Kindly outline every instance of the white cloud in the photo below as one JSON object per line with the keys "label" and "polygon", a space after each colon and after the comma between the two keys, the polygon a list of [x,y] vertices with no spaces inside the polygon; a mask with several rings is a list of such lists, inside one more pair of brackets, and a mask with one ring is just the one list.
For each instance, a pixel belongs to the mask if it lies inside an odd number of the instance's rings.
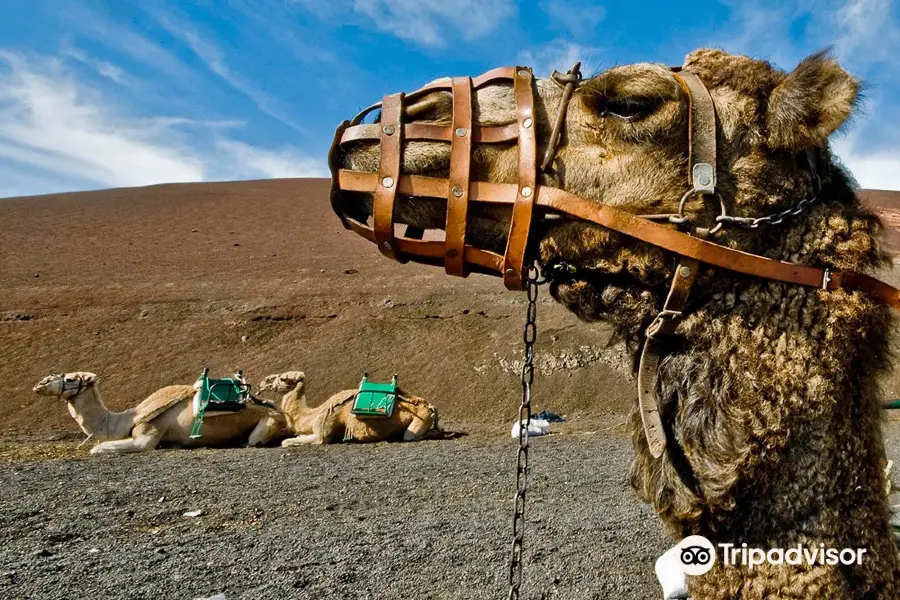
{"label": "white cloud", "polygon": [[0,196],[103,187],[134,186],[168,182],[202,181],[211,179],[286,176],[316,176],[324,173],[324,168],[294,149],[264,150],[226,137],[220,132],[231,123],[205,123],[177,117],[138,117],[129,115],[105,99],[89,85],[75,81],[59,61],[52,59],[27,59],[17,54],[0,52],[0,171],[20,173],[13,181],[0,178]]}
{"label": "white cloud", "polygon": [[832,13],[832,18],[841,33],[834,46],[840,57],[868,64],[885,61],[890,63],[894,62],[897,46],[900,41],[896,20],[892,16],[893,0],[849,0]]}
{"label": "white cloud", "polygon": [[242,178],[260,178],[323,177],[329,174],[324,160],[315,160],[291,148],[285,148],[278,150],[270,150],[250,145],[239,141],[221,138],[216,141],[216,146],[223,156],[223,164],[219,169],[229,169],[231,173],[223,172],[221,178],[230,179],[237,177]]}
{"label": "white cloud", "polygon": [[595,32],[596,28],[606,15],[606,9],[601,5],[593,1],[577,0],[545,0],[540,3],[540,7],[548,16],[562,24],[574,35],[579,38],[589,37]]}
{"label": "white cloud", "polygon": [[516,3],[512,0],[336,0],[328,3],[318,0],[293,0],[294,4],[300,5],[321,18],[346,20],[349,9],[364,18],[358,22],[364,26],[369,25],[399,38],[429,46],[446,46],[457,40],[471,41],[481,38],[494,31],[503,21],[516,15]]}
{"label": "white cloud", "polygon": [[857,136],[850,136],[836,141],[833,145],[834,152],[839,156],[841,161],[851,172],[861,187],[872,189],[900,190],[900,150],[876,149],[872,150],[861,148]]}
{"label": "white cloud", "polygon": [[602,51],[598,48],[586,46],[573,42],[560,39],[534,49],[521,52],[516,59],[523,65],[531,66],[538,77],[547,77],[555,70],[565,73],[577,60],[582,62],[581,70],[585,77],[589,76],[599,68],[599,56]]}

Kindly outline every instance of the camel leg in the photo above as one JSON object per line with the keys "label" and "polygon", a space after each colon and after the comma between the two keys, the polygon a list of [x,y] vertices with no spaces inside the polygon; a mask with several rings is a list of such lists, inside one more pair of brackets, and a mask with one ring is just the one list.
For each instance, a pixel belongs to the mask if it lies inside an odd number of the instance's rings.
{"label": "camel leg", "polygon": [[303,435],[283,440],[281,444],[282,447],[287,447],[317,444],[323,444],[322,439],[320,435],[314,433],[314,434]]}
{"label": "camel leg", "polygon": [[116,440],[99,443],[91,449],[90,454],[103,454],[126,453],[141,452],[155,449],[162,438],[161,434],[151,433],[121,440]]}
{"label": "camel leg", "polygon": [[273,417],[267,417],[259,422],[250,435],[248,441],[248,445],[252,447],[262,446],[276,438],[283,429],[283,423]]}
{"label": "camel leg", "polygon": [[431,420],[424,420],[414,416],[410,424],[404,432],[403,437],[403,442],[422,440],[431,428],[432,425]]}

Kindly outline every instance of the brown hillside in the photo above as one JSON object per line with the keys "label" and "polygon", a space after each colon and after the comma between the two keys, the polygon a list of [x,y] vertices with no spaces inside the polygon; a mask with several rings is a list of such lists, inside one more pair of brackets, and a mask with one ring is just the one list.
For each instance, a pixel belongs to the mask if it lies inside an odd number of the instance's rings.
{"label": "brown hillside", "polygon": [[[444,275],[442,269],[394,263],[381,257],[369,243],[340,227],[327,202],[328,181],[299,179],[223,183],[170,185],[0,200],[0,281],[3,291],[0,300],[0,420],[5,438],[80,436],[61,403],[32,394],[31,387],[49,372],[83,370],[99,373],[106,402],[115,409],[129,406],[164,384],[191,383],[205,365],[220,375],[242,367],[255,385],[266,374],[292,369],[307,371],[312,400],[320,400],[336,390],[356,386],[363,370],[382,380],[397,372],[404,387],[436,403],[446,422],[472,430],[506,432],[515,415],[520,390],[516,363],[521,357],[521,328],[525,306],[521,295],[505,291],[500,280],[476,275],[465,281]],[[633,385],[618,369],[620,348],[608,345],[605,328],[581,323],[543,295],[539,318],[539,374],[535,406],[571,415],[587,429],[618,422],[632,401]]]}
{"label": "brown hillside", "polygon": [[[7,437],[81,435],[62,404],[33,394],[30,387],[49,372],[83,370],[99,373],[105,400],[111,407],[124,408],[166,384],[191,383],[205,365],[220,375],[242,367],[255,385],[266,374],[292,369],[306,370],[313,401],[357,384],[364,370],[382,380],[397,372],[402,386],[437,403],[446,422],[505,432],[514,418],[520,390],[515,362],[521,355],[521,325],[526,307],[520,294],[506,293],[500,280],[476,275],[467,280],[448,277],[440,269],[394,263],[380,256],[368,242],[343,229],[329,207],[326,180],[274,180],[233,183],[183,184],[0,200],[0,217],[5,233],[0,238],[0,381],[0,422]],[[597,350],[607,337],[602,328],[583,325],[547,298],[540,308],[540,340],[544,373],[536,389],[536,406],[564,413],[621,414],[631,400],[631,384],[607,364],[618,349]]]}

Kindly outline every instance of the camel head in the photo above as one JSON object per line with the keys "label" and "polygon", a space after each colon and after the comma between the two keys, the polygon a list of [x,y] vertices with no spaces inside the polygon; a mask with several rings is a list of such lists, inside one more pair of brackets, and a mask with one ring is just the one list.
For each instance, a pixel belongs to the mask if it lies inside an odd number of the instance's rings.
{"label": "camel head", "polygon": [[60,397],[69,400],[75,397],[83,391],[97,382],[97,375],[89,372],[72,372],[74,373],[57,374],[53,374],[44,378],[34,386],[33,391],[39,395]]}
{"label": "camel head", "polygon": [[258,388],[260,392],[272,391],[276,393],[283,394],[291,391],[303,385],[305,381],[305,374],[301,371],[289,371],[279,374],[273,374],[266,377],[262,380]]}
{"label": "camel head", "polygon": [[[856,207],[848,176],[831,159],[827,138],[848,120],[857,102],[859,83],[824,52],[808,57],[788,74],[761,60],[705,49],[688,54],[682,68],[697,75],[709,90],[716,108],[718,142],[717,197],[694,196],[684,210],[691,224],[709,229],[715,225],[722,201],[729,215],[752,218],[782,211],[815,194],[820,179],[824,204],[836,198],[829,189],[846,189],[844,207],[830,207],[837,236],[828,243],[805,242],[803,261],[836,268],[857,268],[879,258],[869,230],[852,230],[845,212]],[[560,187],[583,198],[638,214],[678,213],[679,201],[688,189],[689,94],[669,67],[646,63],[613,67],[584,81],[575,91],[568,107],[563,135],[550,168],[539,174],[539,184]],[[657,248],[588,222],[542,216],[532,226],[530,248],[546,271],[566,273],[552,280],[551,294],[583,320],[610,320],[625,334],[636,334],[657,311],[674,267],[671,257]],[[503,254],[510,222],[509,207],[470,205],[466,236],[467,244]],[[473,144],[471,180],[500,183],[518,182],[517,146],[512,142],[503,144]],[[415,140],[404,143],[402,173],[447,178],[451,154],[449,143]],[[512,84],[496,83],[473,92],[473,119],[483,126],[515,123]],[[447,200],[397,195],[393,220],[424,230],[444,229]],[[759,254],[781,246],[787,226],[746,229],[730,224],[712,236],[711,241]],[[539,78],[534,86],[538,157],[543,156],[563,90],[553,81]],[[449,91],[436,91],[409,101],[403,112],[403,123],[451,124],[452,97]],[[342,147],[337,163],[342,169],[379,171],[379,140],[362,140]],[[335,210],[364,223],[372,213],[372,194],[342,191],[332,199]],[[809,213],[825,218],[820,204]]]}

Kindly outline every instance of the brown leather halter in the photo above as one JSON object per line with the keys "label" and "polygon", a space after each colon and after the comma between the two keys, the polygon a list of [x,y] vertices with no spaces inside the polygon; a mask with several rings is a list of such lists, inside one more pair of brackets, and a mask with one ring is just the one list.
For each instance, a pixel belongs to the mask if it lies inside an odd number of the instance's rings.
{"label": "brown leather halter", "polygon": [[[858,291],[900,310],[900,291],[868,275],[846,271],[835,271],[776,260],[722,246],[702,238],[728,223],[742,220],[727,215],[720,197],[722,212],[714,229],[696,231],[694,236],[652,221],[661,220],[682,224],[685,201],[698,194],[716,195],[716,115],[712,98],[700,79],[689,71],[673,68],[674,75],[686,92],[690,105],[688,187],[677,215],[636,215],[571,194],[562,189],[538,184],[538,174],[533,73],[529,67],[500,67],[475,78],[441,78],[407,95],[390,95],[338,127],[329,155],[332,178],[332,204],[345,226],[377,244],[380,251],[394,260],[444,265],[448,274],[466,277],[470,271],[502,275],[507,289],[522,290],[527,247],[536,207],[589,221],[675,253],[680,258],[665,306],[648,329],[638,376],[639,405],[651,455],[659,458],[667,446],[656,397],[658,364],[662,357],[660,340],[674,331],[701,263],[767,279],[832,290]],[[446,241],[422,240],[423,231],[408,226],[404,235],[395,234],[394,208],[397,195],[447,199]],[[466,245],[466,221],[471,203],[512,205],[512,216],[504,255]],[[473,144],[513,143],[518,142],[518,184],[505,184],[470,180]],[[451,155],[448,179],[401,174],[403,142],[417,140],[450,142]],[[501,126],[480,126],[473,122],[472,92],[486,86],[513,83],[517,122]],[[401,122],[403,102],[436,91],[452,93],[453,113],[451,126]],[[554,156],[564,124],[570,97],[581,79],[578,62],[565,76],[555,72],[553,78],[564,90],[541,169],[546,172]],[[379,140],[381,153],[378,173],[341,169],[341,146],[362,140]],[[373,193],[373,227],[347,217],[341,207],[341,193],[347,191]],[[380,123],[363,126],[363,118],[381,107]]]}

